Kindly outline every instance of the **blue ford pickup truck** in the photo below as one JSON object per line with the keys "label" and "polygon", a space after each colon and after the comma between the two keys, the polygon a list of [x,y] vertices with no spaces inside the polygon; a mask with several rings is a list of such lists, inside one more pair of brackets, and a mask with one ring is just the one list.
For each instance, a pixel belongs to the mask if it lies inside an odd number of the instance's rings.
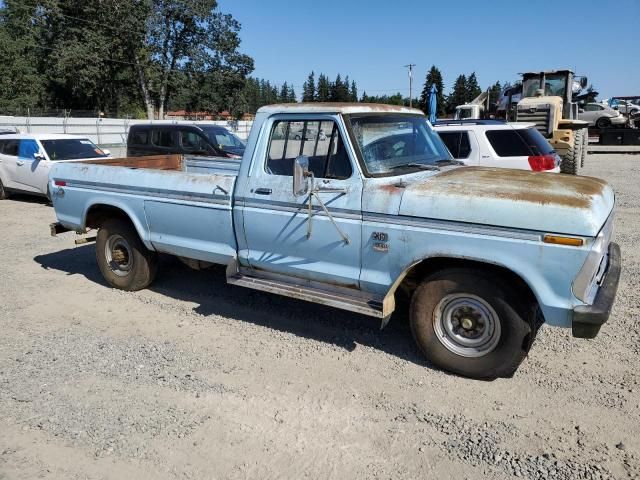
{"label": "blue ford pickup truck", "polygon": [[173,156],[97,160],[56,165],[49,179],[57,220],[51,234],[96,229],[96,255],[99,268],[109,285],[126,290],[143,289],[154,280],[159,252],[176,255],[195,268],[223,263],[229,283],[323,304],[379,318],[383,327],[396,309],[396,300],[406,300],[411,331],[419,348],[434,365],[474,379],[513,375],[526,354],[541,323],[571,328],[575,337],[594,338],[609,316],[616,293],[621,263],[619,246],[612,242],[614,193],[604,181],[594,178],[458,165],[420,111],[402,107],[360,104],[292,104],[263,107],[258,111],[243,159],[204,160]]}

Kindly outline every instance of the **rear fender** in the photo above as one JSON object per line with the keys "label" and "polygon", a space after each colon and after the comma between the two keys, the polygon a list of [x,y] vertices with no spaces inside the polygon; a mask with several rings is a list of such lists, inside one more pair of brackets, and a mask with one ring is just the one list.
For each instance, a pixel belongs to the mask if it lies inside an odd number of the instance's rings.
{"label": "rear fender", "polygon": [[[86,206],[83,212],[83,217],[82,228],[87,229],[87,220],[90,214],[96,209],[103,208],[120,210],[122,218],[126,218],[132,223],[142,241],[147,249],[151,250],[155,250],[150,240],[150,232],[144,214],[144,209],[141,202],[139,212],[126,203],[107,197],[94,197],[91,203]],[[114,217],[114,214],[107,217]]]}

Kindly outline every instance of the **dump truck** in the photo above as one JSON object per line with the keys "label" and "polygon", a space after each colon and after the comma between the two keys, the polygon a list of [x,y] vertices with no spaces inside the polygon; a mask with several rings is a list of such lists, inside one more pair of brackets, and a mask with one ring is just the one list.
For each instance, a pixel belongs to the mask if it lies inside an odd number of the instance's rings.
{"label": "dump truck", "polygon": [[574,77],[574,73],[570,70],[557,70],[553,71],[531,72],[522,73],[522,97],[516,107],[516,121],[534,123],[536,127],[548,140],[562,159],[561,172],[577,175],[580,168],[584,166],[587,152],[588,136],[588,122],[578,119],[578,105],[573,100],[573,96],[587,85],[587,77]]}

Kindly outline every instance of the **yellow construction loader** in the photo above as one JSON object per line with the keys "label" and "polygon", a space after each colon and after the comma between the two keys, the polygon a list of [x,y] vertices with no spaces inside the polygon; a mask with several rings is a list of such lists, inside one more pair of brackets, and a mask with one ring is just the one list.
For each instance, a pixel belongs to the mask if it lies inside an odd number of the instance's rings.
{"label": "yellow construction loader", "polygon": [[588,122],[578,120],[578,105],[572,101],[573,95],[579,93],[581,89],[586,88],[587,81],[586,77],[574,77],[574,73],[569,70],[556,70],[554,71],[532,72],[522,73],[522,97],[517,104],[516,113],[516,121],[534,123],[536,127],[548,140],[562,159],[561,172],[573,174],[578,174],[580,168],[584,166],[587,152],[588,138]]}

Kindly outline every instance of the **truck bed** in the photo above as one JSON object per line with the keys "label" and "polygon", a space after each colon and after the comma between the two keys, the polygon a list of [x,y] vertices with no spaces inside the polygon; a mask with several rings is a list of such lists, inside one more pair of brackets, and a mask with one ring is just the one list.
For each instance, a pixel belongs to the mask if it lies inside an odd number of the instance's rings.
{"label": "truck bed", "polygon": [[74,230],[83,230],[89,226],[87,220],[97,209],[116,208],[130,218],[147,248],[193,259],[225,264],[235,255],[236,245],[232,214],[232,195],[241,160],[227,159],[208,159],[178,155],[160,155],[147,157],[114,158],[55,164],[50,176],[50,191],[59,222],[67,228]]}
{"label": "truck bed", "polygon": [[151,156],[115,158],[82,161],[77,163],[83,163],[94,164],[104,166],[115,166],[133,169],[143,169],[156,170],[175,171],[187,173],[222,174],[232,174],[237,175],[240,165],[241,160],[218,157],[184,156],[182,155],[155,155]]}

